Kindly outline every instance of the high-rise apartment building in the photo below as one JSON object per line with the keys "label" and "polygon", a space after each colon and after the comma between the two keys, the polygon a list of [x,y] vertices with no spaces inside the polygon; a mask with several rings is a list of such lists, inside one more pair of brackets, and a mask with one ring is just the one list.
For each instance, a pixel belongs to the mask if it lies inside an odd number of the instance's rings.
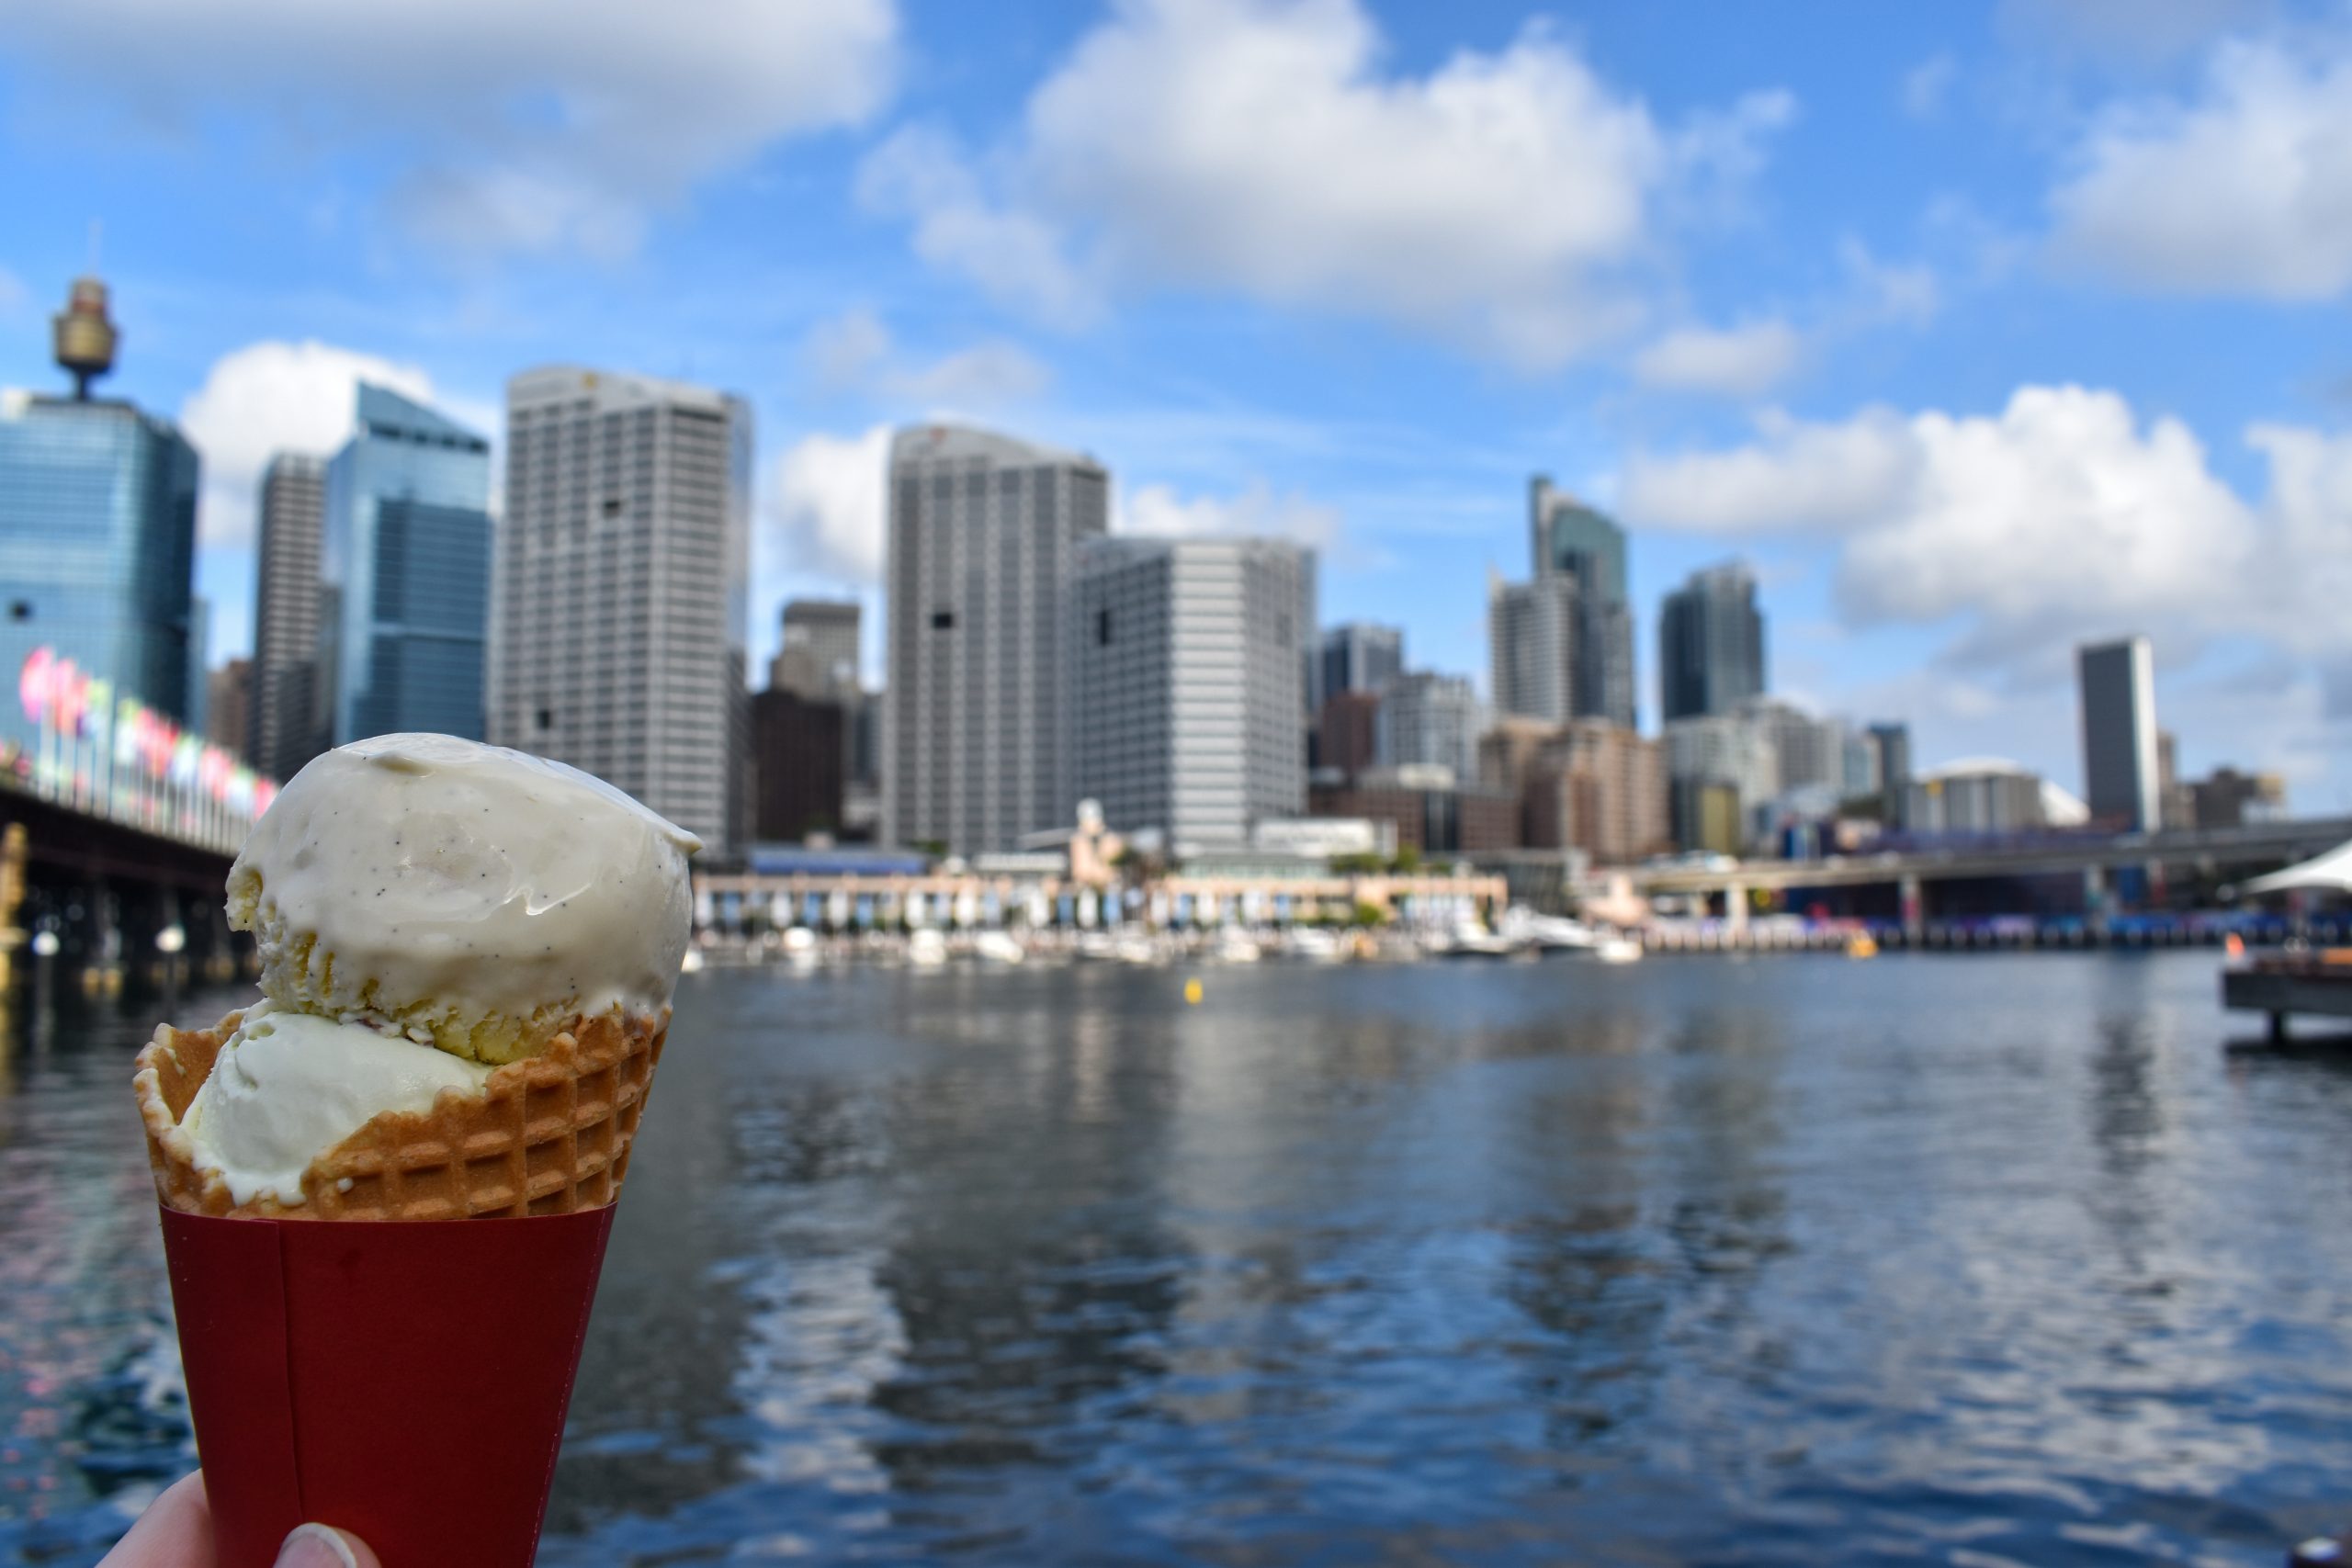
{"label": "high-rise apartment building", "polygon": [[361,383],[356,397],[356,433],[328,464],[321,574],[329,593],[322,607],[331,745],[390,732],[439,731],[478,740],[483,735],[483,671],[491,570],[487,439],[390,389]]}
{"label": "high-rise apartment building", "polygon": [[1816,716],[1783,700],[1758,696],[1740,705],[1738,711],[1758,728],[1772,758],[1775,795],[1804,788],[1821,788],[1842,795],[1846,784],[1845,726],[1837,719]]}
{"label": "high-rise apartment building", "polygon": [[1575,577],[1555,573],[1526,583],[1490,582],[1488,615],[1491,693],[1496,712],[1558,725],[1578,716],[1579,656],[1584,648],[1585,590]]}
{"label": "high-rise apartment building", "polygon": [[80,395],[58,398],[0,389],[0,663],[11,681],[35,649],[45,646],[160,714],[187,722],[202,690],[204,649],[195,633],[192,582],[198,456],[173,424],[122,401],[88,397],[88,381],[111,365],[115,340],[102,283],[85,277],[74,283],[74,304],[57,319],[58,362],[75,376]]}
{"label": "high-rise apartment building", "polygon": [[1730,712],[1767,689],[1764,619],[1757,605],[1755,579],[1747,565],[1733,562],[1692,573],[1680,589],[1665,596],[1660,611],[1659,641],[1663,717],[1668,721]]}
{"label": "high-rise apartment building", "polygon": [[[1777,795],[1781,788],[1778,762],[1770,734],[1753,713],[1744,710],[1723,714],[1701,716],[1668,721],[1663,731],[1672,831],[1677,842],[1687,848],[1735,849],[1744,838],[1747,814]],[[1735,843],[1726,845],[1715,830],[1710,801],[1728,800]]]}
{"label": "high-rise apartment building", "polygon": [[1286,541],[1246,538],[1168,539],[1105,536],[1080,540],[1073,587],[1073,754],[1076,795],[1100,802],[1106,821],[1118,831],[1159,828],[1170,845],[1236,846],[1248,843],[1258,822],[1296,816],[1306,799],[1304,737],[1299,721],[1305,645],[1315,623],[1314,557]]}
{"label": "high-rise apartment building", "polygon": [[1333,697],[1349,692],[1377,694],[1404,670],[1404,633],[1402,627],[1370,622],[1349,622],[1324,629],[1316,643],[1307,700],[1311,710],[1317,711]]}
{"label": "high-rise apartment building", "polygon": [[524,371],[509,380],[506,492],[489,726],[493,741],[557,759],[605,779],[718,851],[749,834],[749,716],[745,688],[752,416],[744,400],[718,390],[639,376],[558,365]]}
{"label": "high-rise apartment building", "polygon": [[247,715],[245,754],[258,772],[288,780],[322,749],[323,737],[320,713],[321,558],[325,513],[326,464],[316,457],[281,452],[266,468],[259,496],[254,634],[254,697]]}
{"label": "high-rise apartment building", "polygon": [[1073,618],[1068,597],[1080,540],[1107,532],[1109,475],[1092,460],[964,426],[927,425],[900,430],[892,443],[889,477],[888,723],[884,837],[903,845],[938,842],[959,853],[1014,847],[1023,834],[1069,824],[1077,808],[1070,744]]}
{"label": "high-rise apartment building", "polygon": [[1564,575],[1574,578],[1581,587],[1571,716],[1600,718],[1633,728],[1636,718],[1633,619],[1627,588],[1626,543],[1623,530],[1604,514],[1555,487],[1547,476],[1537,475],[1530,482],[1530,522],[1535,579]]}
{"label": "high-rise apartment building", "polygon": [[1477,778],[1477,742],[1486,727],[1487,712],[1470,682],[1464,678],[1423,671],[1400,674],[1382,696],[1377,725],[1376,750],[1379,762],[1386,767],[1435,766],[1452,769],[1456,784],[1466,785]]}
{"label": "high-rise apartment building", "polygon": [[2156,727],[2151,645],[2144,636],[2137,636],[2105,644],[2082,646],[2077,651],[2086,802],[2093,822],[2127,831],[2151,831],[2161,826]]}
{"label": "high-rise apartment building", "polygon": [[844,822],[844,709],[840,703],[804,695],[789,686],[775,685],[750,696],[751,771],[754,783],[751,820],[745,838],[769,843],[797,841],[813,833],[840,834]]}

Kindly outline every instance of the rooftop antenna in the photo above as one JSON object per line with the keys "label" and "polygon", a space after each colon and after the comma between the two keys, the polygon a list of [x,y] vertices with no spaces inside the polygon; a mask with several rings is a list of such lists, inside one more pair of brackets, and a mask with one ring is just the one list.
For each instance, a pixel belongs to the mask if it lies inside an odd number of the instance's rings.
{"label": "rooftop antenna", "polygon": [[94,219],[90,227],[90,271],[72,283],[66,310],[52,318],[54,361],[74,378],[76,400],[90,401],[92,381],[111,371],[119,341],[118,332],[108,314],[108,294],[105,283],[96,276],[102,232],[101,222]]}

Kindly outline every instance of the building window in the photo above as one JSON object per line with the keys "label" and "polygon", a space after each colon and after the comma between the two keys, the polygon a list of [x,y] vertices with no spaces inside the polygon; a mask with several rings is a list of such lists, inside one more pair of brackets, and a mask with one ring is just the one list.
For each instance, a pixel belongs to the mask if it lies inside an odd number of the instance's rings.
{"label": "building window", "polygon": [[553,728],[553,717],[552,709],[546,707],[540,707],[536,711],[535,717],[537,728],[542,732],[549,730]]}
{"label": "building window", "polygon": [[1096,619],[1096,638],[1098,645],[1106,646],[1112,642],[1112,614],[1108,608],[1099,611]]}
{"label": "building window", "polygon": [[956,624],[956,617],[953,611],[942,610],[933,612],[930,620],[932,628],[937,630],[953,629]]}

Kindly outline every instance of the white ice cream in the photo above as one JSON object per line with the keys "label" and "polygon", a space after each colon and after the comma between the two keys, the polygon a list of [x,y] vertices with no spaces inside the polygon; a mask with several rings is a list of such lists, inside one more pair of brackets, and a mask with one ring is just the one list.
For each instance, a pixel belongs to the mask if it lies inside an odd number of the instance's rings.
{"label": "white ice cream", "polygon": [[667,1007],[688,941],[691,911],[686,860],[700,841],[606,784],[559,763],[442,735],[394,734],[345,746],[317,757],[287,784],[249,837],[229,876],[230,924],[257,934],[265,994],[279,1008],[383,1021],[459,1056],[501,1063],[537,1052],[568,1018],[613,1010],[654,1017]]}
{"label": "white ice cream", "polygon": [[476,1092],[493,1069],[368,1027],[263,1006],[253,1010],[223,1047],[180,1123],[197,1148],[198,1164],[220,1169],[234,1202],[243,1204],[267,1193],[288,1204],[302,1202],[301,1178],[310,1163],[385,1110],[425,1111],[444,1089]]}

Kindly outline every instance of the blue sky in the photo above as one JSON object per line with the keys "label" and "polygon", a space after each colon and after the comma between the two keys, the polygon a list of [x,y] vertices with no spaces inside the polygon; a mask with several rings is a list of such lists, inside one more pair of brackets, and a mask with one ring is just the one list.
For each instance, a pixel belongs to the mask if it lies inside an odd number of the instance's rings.
{"label": "blue sky", "polygon": [[1091,451],[1113,468],[1127,528],[1285,531],[1319,546],[1324,617],[1401,621],[1414,662],[1484,676],[1487,574],[1525,571],[1524,481],[1540,469],[1615,510],[1629,526],[1646,716],[1657,598],[1694,566],[1742,554],[1763,574],[1775,687],[1826,711],[1912,721],[1920,759],[2005,753],[2079,783],[2069,652],[2075,639],[2144,630],[2156,640],[2160,711],[2192,773],[2223,761],[2285,768],[2299,809],[2352,811],[2352,6],[2254,0],[1996,0],[1983,6],[1386,5],[1193,0],[977,7],[876,0],[350,5],[0,0],[0,382],[48,384],[46,324],[98,220],[126,344],[113,390],[183,418],[209,463],[200,580],[221,657],[248,637],[252,487],[270,449],[334,445],[357,374],[379,375],[496,434],[503,378],[527,365],[569,360],[707,381],[748,394],[760,422],[755,649],[787,592],[872,591],[880,556],[880,434],[895,422],[954,414]]}

